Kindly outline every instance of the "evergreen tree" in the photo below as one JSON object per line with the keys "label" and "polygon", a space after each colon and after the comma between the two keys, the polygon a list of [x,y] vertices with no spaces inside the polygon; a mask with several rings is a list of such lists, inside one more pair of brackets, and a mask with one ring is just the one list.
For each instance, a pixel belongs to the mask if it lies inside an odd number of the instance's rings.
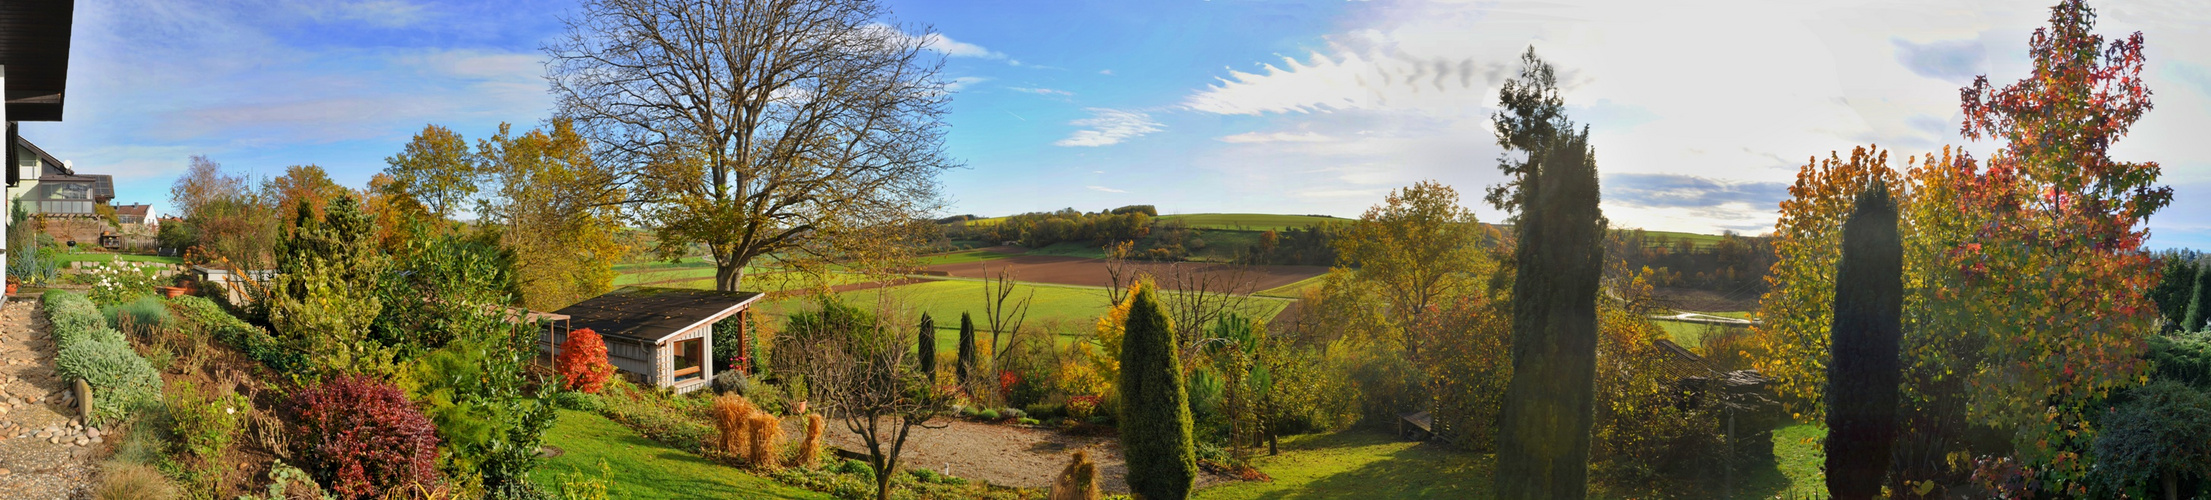
{"label": "evergreen tree", "polygon": [[2187,312],[2195,297],[2199,266],[2197,255],[2183,252],[2168,252],[2160,257],[2164,262],[2162,276],[2158,285],[2149,292],[2149,296],[2157,305],[2160,316],[2164,319],[2166,332],[2185,330],[2182,326],[2187,319]]}
{"label": "evergreen tree", "polygon": [[1563,127],[1561,135],[1551,141],[1534,175],[1533,192],[1524,194],[1524,210],[1520,215],[1514,291],[1513,379],[1507,389],[1499,431],[1497,479],[1499,498],[1584,498],[1586,494],[1593,411],[1597,325],[1596,301],[1603,269],[1603,245],[1606,223],[1598,206],[1599,193],[1593,154],[1587,142],[1587,131]]}
{"label": "evergreen tree", "polygon": [[2207,329],[2207,323],[2211,323],[2211,266],[2199,263],[2193,288],[2193,296],[2181,329],[2185,331],[2202,331]]}
{"label": "evergreen tree", "polygon": [[933,385],[935,380],[936,370],[936,340],[934,320],[929,314],[923,313],[920,320],[917,344],[917,350],[921,374]]}
{"label": "evergreen tree", "polygon": [[382,313],[383,304],[376,296],[377,284],[388,262],[374,246],[374,224],[349,194],[332,199],[323,215],[317,217],[306,203],[298,204],[292,227],[277,248],[277,276],[269,292],[267,311],[268,319],[281,338],[306,355],[317,368],[332,372],[360,372],[389,366],[391,352],[369,337],[372,322]]}
{"label": "evergreen tree", "polygon": [[970,375],[975,369],[976,354],[975,347],[975,328],[970,313],[962,312],[956,368],[956,378],[963,386],[968,383]]}
{"label": "evergreen tree", "polygon": [[1828,437],[1825,442],[1827,487],[1835,499],[1870,499],[1879,495],[1891,460],[1891,449],[1898,434],[1897,419],[1901,373],[1899,357],[1903,301],[1902,254],[1897,209],[1884,182],[1878,180],[1857,196],[1853,211],[1842,227],[1841,251],[1837,265],[1826,394]]}
{"label": "evergreen tree", "polygon": [[1151,500],[1179,500],[1187,497],[1193,488],[1197,470],[1193,446],[1193,424],[1172,326],[1149,286],[1139,287],[1126,321],[1126,331],[1119,355],[1121,366],[1118,382],[1122,400],[1120,422],[1121,440],[1128,467],[1127,480],[1134,496]]}

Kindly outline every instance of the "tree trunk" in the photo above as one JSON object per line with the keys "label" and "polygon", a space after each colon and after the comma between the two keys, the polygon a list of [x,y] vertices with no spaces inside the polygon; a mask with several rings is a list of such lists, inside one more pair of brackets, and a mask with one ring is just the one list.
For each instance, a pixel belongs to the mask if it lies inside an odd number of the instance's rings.
{"label": "tree trunk", "polygon": [[2179,486],[2177,473],[2171,469],[2167,469],[2163,471],[2161,480],[2164,493],[2165,500],[2179,500]]}
{"label": "tree trunk", "polygon": [[740,291],[744,270],[745,261],[733,255],[725,255],[715,254],[716,268],[715,282],[717,291]]}

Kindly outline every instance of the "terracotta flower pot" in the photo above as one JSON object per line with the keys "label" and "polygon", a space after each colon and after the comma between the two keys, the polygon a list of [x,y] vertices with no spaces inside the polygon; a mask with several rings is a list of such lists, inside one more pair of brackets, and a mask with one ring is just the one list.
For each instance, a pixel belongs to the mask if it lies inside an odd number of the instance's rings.
{"label": "terracotta flower pot", "polygon": [[163,286],[156,289],[166,298],[175,298],[181,296],[185,291],[185,289],[181,287],[175,287]]}
{"label": "terracotta flower pot", "polygon": [[6,284],[6,289],[5,293],[9,295],[13,295],[18,292],[19,284],[11,282]]}

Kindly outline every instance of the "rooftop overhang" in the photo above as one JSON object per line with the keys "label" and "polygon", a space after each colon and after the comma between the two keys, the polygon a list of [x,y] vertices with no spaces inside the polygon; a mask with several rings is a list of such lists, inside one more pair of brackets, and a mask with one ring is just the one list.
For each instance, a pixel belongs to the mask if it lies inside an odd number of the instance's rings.
{"label": "rooftop overhang", "polygon": [[10,121],[58,121],[62,120],[73,16],[74,0],[7,0],[0,3],[0,71],[5,80],[4,92],[6,119]]}

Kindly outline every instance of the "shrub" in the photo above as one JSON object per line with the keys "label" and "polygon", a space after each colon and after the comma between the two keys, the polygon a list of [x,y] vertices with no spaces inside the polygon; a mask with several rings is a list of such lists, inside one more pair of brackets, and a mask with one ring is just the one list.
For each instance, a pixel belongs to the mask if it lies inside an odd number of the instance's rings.
{"label": "shrub", "polygon": [[142,464],[123,461],[109,461],[102,467],[99,484],[92,493],[92,497],[98,500],[167,500],[179,497],[178,488],[159,472]]}
{"label": "shrub", "polygon": [[1029,405],[1023,409],[1027,417],[1040,419],[1049,419],[1065,415],[1065,405],[1061,404],[1039,403]]}
{"label": "shrub", "polygon": [[562,378],[564,388],[589,393],[599,393],[607,377],[615,373],[615,367],[607,361],[607,350],[602,338],[590,328],[572,330],[560,347],[560,354],[556,360],[556,369]]}
{"label": "shrub", "polygon": [[753,381],[741,371],[734,370],[716,372],[711,382],[713,390],[717,393],[729,393],[746,394],[751,388]]}
{"label": "shrub", "polygon": [[976,415],[981,419],[991,421],[999,420],[1001,417],[1000,413],[996,410],[983,410]]}
{"label": "shrub", "polygon": [[1146,286],[1136,291],[1126,322],[1126,332],[1120,354],[1119,390],[1123,400],[1121,439],[1128,466],[1129,487],[1134,494],[1156,499],[1184,499],[1193,487],[1197,472],[1193,449],[1193,427],[1172,325],[1155,296],[1152,287]]}
{"label": "shrub", "polygon": [[144,331],[165,329],[171,326],[173,320],[164,301],[158,297],[144,296],[114,308],[114,313],[108,316],[110,326],[118,330],[133,331]]}
{"label": "shrub", "polygon": [[79,276],[93,285],[87,293],[89,299],[96,304],[121,304],[134,298],[150,294],[154,291],[154,287],[163,285],[163,280],[150,271],[133,264],[119,263],[93,263],[89,268],[82,271]]}
{"label": "shrub", "polygon": [[774,414],[788,413],[790,394],[800,392],[794,389],[789,389],[783,385],[760,382],[754,382],[742,394],[762,411]]}
{"label": "shrub", "polygon": [[2211,478],[2211,397],[2178,382],[2161,380],[2131,391],[2132,401],[2121,405],[2106,421],[2093,446],[2098,484],[2110,490],[2098,496],[2113,497],[2153,498],[2149,495],[2151,484],[2165,479],[2164,487],[2172,487],[2174,478]]}
{"label": "shrub", "polygon": [[304,357],[289,347],[282,344],[265,330],[236,317],[211,300],[196,296],[182,296],[171,300],[170,304],[178,309],[187,325],[201,334],[233,347],[250,357],[280,372],[289,372],[305,367]]}
{"label": "shrub", "polygon": [[1066,415],[1072,418],[1080,420],[1086,420],[1096,415],[1096,412],[1100,405],[1101,396],[1085,395],[1070,397],[1065,407]]}
{"label": "shrub", "polygon": [[707,409],[698,409],[694,400],[670,398],[656,391],[641,389],[617,377],[609,381],[601,398],[604,403],[603,415],[634,429],[644,436],[686,451],[704,451],[706,445],[716,439],[716,428],[693,415],[704,414]]}
{"label": "shrub", "polygon": [[746,425],[748,438],[747,448],[747,459],[754,467],[765,470],[774,470],[780,465],[779,454],[783,437],[780,420],[773,415],[755,411],[750,416]]}
{"label": "shrub", "polygon": [[212,398],[206,396],[191,381],[179,381],[171,386],[167,399],[168,429],[172,440],[161,467],[172,476],[178,478],[194,491],[208,491],[218,487],[223,465],[221,459],[240,427],[243,412],[251,412],[250,403],[244,397],[226,390]]}
{"label": "shrub", "polygon": [[50,330],[58,345],[67,345],[89,333],[108,326],[106,320],[102,318],[96,306],[81,296],[70,292],[56,290],[46,293],[43,302],[51,324]]}
{"label": "shrub", "polygon": [[1052,500],[1098,500],[1102,493],[1097,482],[1097,468],[1086,450],[1077,450],[1072,456],[1070,462],[1056,478],[1051,487],[1047,499]]}
{"label": "shrub", "polygon": [[822,446],[826,425],[824,418],[817,414],[807,414],[807,429],[798,451],[791,461],[791,467],[811,467],[818,461]]}
{"label": "shrub", "polygon": [[95,393],[95,416],[103,420],[112,421],[126,417],[130,410],[140,405],[159,401],[162,383],[157,371],[117,336],[96,341],[85,339],[63,345],[55,360],[57,370],[67,376],[85,380]]}
{"label": "shrub", "polygon": [[573,391],[563,391],[553,394],[553,402],[555,406],[566,409],[597,413],[604,409],[605,405],[600,395]]}
{"label": "shrub", "polygon": [[295,442],[298,454],[318,478],[342,499],[372,498],[417,487],[437,487],[440,477],[436,468],[439,442],[433,423],[394,386],[364,375],[341,375],[296,393],[291,400],[291,412],[299,437]]}
{"label": "shrub", "polygon": [[1033,426],[1042,424],[1039,420],[1031,418],[1021,417],[1023,418],[1018,418],[1017,423],[1024,425],[1028,425]]}
{"label": "shrub", "polygon": [[744,456],[749,441],[747,437],[747,427],[751,422],[750,417],[758,411],[749,401],[737,394],[723,394],[713,399],[711,411],[718,434],[718,438],[712,447],[714,451],[727,456]]}
{"label": "shrub", "polygon": [[267,475],[269,482],[266,496],[241,496],[238,500],[287,500],[299,498],[314,499],[322,499],[328,496],[322,488],[304,471],[279,460],[271,462],[270,469]]}

